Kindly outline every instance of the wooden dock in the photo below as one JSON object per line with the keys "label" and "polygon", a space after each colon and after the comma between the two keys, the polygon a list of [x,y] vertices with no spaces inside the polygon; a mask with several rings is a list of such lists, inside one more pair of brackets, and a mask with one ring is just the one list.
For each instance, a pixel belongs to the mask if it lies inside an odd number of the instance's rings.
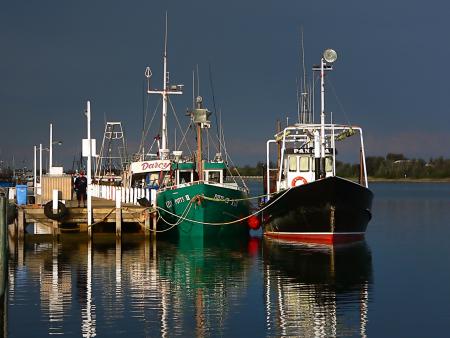
{"label": "wooden dock", "polygon": [[[129,226],[133,228],[146,233],[150,231],[151,210],[148,208],[131,204],[122,204],[120,208],[116,208],[115,201],[98,198],[92,198],[92,212],[93,216],[92,225],[92,230],[96,232],[96,226],[99,228],[106,223],[116,223],[116,235],[121,237],[122,228]],[[33,223],[38,223],[51,229],[53,234],[58,234],[62,231],[83,232],[88,232],[87,212],[87,208],[78,206],[77,200],[70,200],[65,203],[67,209],[67,213],[61,221],[55,221],[47,217],[44,212],[44,205],[35,204],[18,206],[17,233],[18,237],[23,237],[26,224]]]}

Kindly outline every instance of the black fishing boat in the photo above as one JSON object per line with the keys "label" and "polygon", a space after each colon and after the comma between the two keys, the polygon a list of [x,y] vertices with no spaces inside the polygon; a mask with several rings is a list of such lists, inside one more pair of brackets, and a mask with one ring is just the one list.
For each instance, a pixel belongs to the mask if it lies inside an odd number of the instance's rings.
{"label": "black fishing boat", "polygon": [[[363,239],[367,225],[371,218],[371,210],[373,195],[368,186],[362,130],[358,126],[325,123],[324,72],[332,69],[331,64],[336,60],[336,53],[329,49],[324,52],[320,66],[313,68],[321,73],[321,106],[320,123],[314,124],[310,108],[311,100],[307,91],[301,94],[301,114],[299,111],[299,122],[279,130],[275,137],[267,142],[267,169],[265,175],[264,187],[268,197],[261,207],[261,218],[263,223],[265,236],[320,243],[332,243],[358,240]],[[359,180],[355,182],[336,175],[336,143],[359,134]],[[271,167],[274,146],[276,146],[276,167]]]}

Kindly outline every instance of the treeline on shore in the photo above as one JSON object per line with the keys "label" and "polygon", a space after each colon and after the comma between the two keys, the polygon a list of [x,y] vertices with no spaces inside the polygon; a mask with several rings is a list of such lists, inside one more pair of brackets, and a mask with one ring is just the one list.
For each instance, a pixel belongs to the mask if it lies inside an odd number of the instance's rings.
{"label": "treeline on shore", "polygon": [[[408,159],[402,154],[387,153],[386,157],[378,156],[371,156],[366,158],[367,173],[369,177],[384,179],[398,179],[402,178],[421,179],[437,179],[450,178],[450,159],[444,159],[443,157],[431,158],[427,161],[420,159]],[[336,161],[336,172],[338,176],[345,177],[358,177],[360,169],[359,164],[352,164]],[[236,168],[242,176],[262,176],[264,172],[265,163],[259,161],[255,167],[247,165],[243,167]]]}

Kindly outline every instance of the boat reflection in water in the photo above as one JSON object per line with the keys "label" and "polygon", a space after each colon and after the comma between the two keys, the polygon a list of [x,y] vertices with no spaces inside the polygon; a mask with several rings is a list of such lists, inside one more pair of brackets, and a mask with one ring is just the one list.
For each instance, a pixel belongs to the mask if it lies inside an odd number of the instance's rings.
{"label": "boat reflection in water", "polygon": [[169,337],[191,333],[197,336],[224,335],[231,317],[247,291],[249,283],[249,266],[255,262],[247,252],[247,242],[223,242],[210,246],[200,243],[186,241],[181,244],[161,241],[142,240],[142,235],[115,240],[115,236],[95,236],[94,242],[71,234],[71,238],[57,241],[28,237],[26,241],[10,242],[9,279],[9,331],[12,336],[45,336],[52,334],[89,337],[100,336],[154,336]]}
{"label": "boat reflection in water", "polygon": [[171,325],[169,336],[176,335],[184,335],[188,332],[197,337],[213,336],[223,336],[228,328],[227,324],[233,315],[233,310],[241,304],[241,299],[247,292],[251,259],[246,253],[247,241],[224,240],[214,243],[204,244],[202,240],[185,241],[177,243],[158,242],[159,264],[158,268],[160,279],[166,281],[164,291],[165,304],[171,307],[170,311],[176,314],[177,320],[168,321],[167,325]]}
{"label": "boat reflection in water", "polygon": [[272,336],[303,336],[307,337],[354,336],[365,337],[368,311],[369,295],[372,284],[372,272],[371,253],[366,243],[362,242],[337,246],[315,246],[297,243],[281,242],[277,240],[265,239],[263,249],[264,271],[264,292],[265,299],[267,332]]}

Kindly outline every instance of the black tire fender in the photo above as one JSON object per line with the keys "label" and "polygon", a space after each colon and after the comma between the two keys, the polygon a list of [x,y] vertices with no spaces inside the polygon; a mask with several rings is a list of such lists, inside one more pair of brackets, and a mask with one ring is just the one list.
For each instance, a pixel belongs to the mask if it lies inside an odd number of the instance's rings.
{"label": "black tire fender", "polygon": [[68,211],[67,208],[62,202],[58,201],[58,209],[57,213],[53,213],[53,203],[52,201],[45,203],[44,210],[44,214],[50,219],[59,221],[63,219],[67,214]]}

